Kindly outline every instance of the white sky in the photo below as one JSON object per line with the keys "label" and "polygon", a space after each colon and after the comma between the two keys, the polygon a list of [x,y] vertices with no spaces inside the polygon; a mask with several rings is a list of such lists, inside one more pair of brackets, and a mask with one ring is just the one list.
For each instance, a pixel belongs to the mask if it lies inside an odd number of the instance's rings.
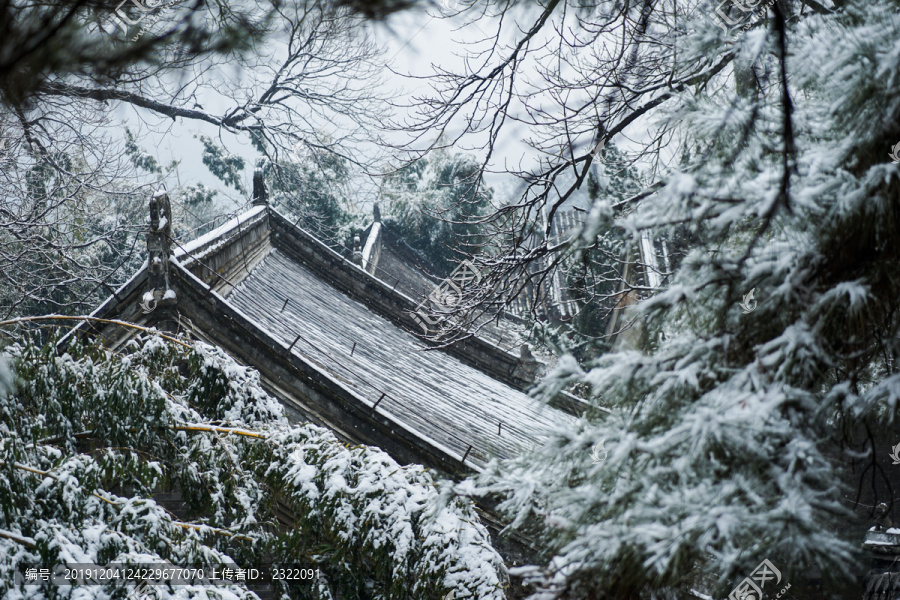
{"label": "white sky", "polygon": [[[488,37],[493,31],[488,20],[466,25],[460,17],[441,18],[454,13],[438,1],[429,8],[404,11],[382,24],[369,24],[377,42],[385,47],[383,76],[386,82],[386,91],[392,95],[404,93],[407,99],[430,90],[428,82],[403,77],[406,73],[421,76],[433,73],[433,63],[458,72],[462,67],[466,45]],[[246,203],[246,198],[211,175],[201,160],[202,145],[195,135],[205,135],[221,141],[228,151],[243,156],[247,165],[243,178],[246,189],[251,189],[253,165],[258,155],[246,136],[234,136],[203,122],[179,119],[175,122],[167,118],[158,118],[140,109],[122,105],[118,112],[138,135],[139,143],[165,166],[175,159],[182,161],[178,171],[182,185],[199,182],[219,191],[218,200],[229,198],[240,204]],[[501,165],[506,161],[515,165],[524,157],[534,156],[524,144],[508,143],[494,159],[494,165]],[[226,97],[210,95],[196,98],[205,110],[220,115],[234,105]],[[488,182],[502,198],[514,194],[510,176],[490,175]],[[233,71],[221,74],[226,80],[239,81],[246,77],[239,72]],[[142,119],[163,133],[151,132],[142,127]],[[166,181],[169,188],[179,185],[174,173]],[[520,139],[521,135],[511,129],[506,133],[507,139]],[[401,134],[391,133],[386,136],[392,141],[401,141]],[[394,118],[401,121],[404,115],[400,111]],[[456,150],[467,151],[469,147],[463,146]],[[454,0],[445,0],[452,8]]]}
{"label": "white sky", "polygon": [[[122,104],[118,108],[118,114],[129,128],[137,134],[140,145],[164,166],[175,160],[182,161],[178,170],[182,185],[199,181],[219,191],[219,197],[231,197],[237,200],[241,196],[234,190],[226,187],[211,174],[201,160],[203,145],[195,136],[205,135],[218,140],[220,135],[228,151],[242,155],[248,165],[244,175],[244,184],[249,190],[252,179],[252,166],[258,156],[246,136],[237,136],[221,131],[213,125],[194,120],[161,118],[147,111]],[[430,16],[420,9],[406,12],[386,25],[375,24],[371,26],[378,42],[386,47],[385,57],[398,71],[423,73],[429,70],[431,61],[451,56],[451,50],[455,43],[447,22]],[[211,114],[221,114],[234,105],[224,96],[209,94],[196,99]],[[392,73],[385,67],[384,76],[391,94],[402,88],[414,89],[421,86],[412,81]],[[222,74],[227,78],[241,79],[241,73],[234,72]],[[178,185],[174,172],[166,183],[171,187]]]}

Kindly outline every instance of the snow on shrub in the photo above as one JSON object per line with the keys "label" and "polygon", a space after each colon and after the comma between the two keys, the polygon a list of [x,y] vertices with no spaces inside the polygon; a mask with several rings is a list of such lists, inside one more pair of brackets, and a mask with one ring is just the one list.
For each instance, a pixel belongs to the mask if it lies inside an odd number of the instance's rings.
{"label": "snow on shrub", "polygon": [[[347,447],[320,426],[289,424],[280,405],[261,388],[258,372],[238,365],[218,348],[195,342],[190,349],[154,337],[132,342],[123,355],[92,345],[73,344],[59,357],[54,346],[25,343],[8,347],[0,362],[12,368],[0,395],[0,598],[124,598],[128,588],[109,586],[57,587],[39,582],[17,582],[13,574],[27,564],[94,563],[171,563],[177,566],[280,563],[318,568],[322,579],[305,587],[275,588],[282,598],[439,598],[453,589],[457,597],[503,599],[506,571],[468,499],[441,497],[429,473],[417,465],[401,467],[383,451],[365,446]],[[182,522],[154,501],[151,494],[161,490],[180,490],[189,522]],[[158,587],[162,598],[206,598],[209,587]],[[214,589],[224,599],[256,598],[255,594],[238,583]],[[275,514],[287,508],[296,520],[292,527],[279,526]]]}

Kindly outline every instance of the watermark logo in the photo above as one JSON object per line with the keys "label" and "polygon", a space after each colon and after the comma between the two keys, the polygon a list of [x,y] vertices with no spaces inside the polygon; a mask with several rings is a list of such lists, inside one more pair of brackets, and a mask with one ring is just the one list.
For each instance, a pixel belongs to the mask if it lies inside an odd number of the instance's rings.
{"label": "watermark logo", "polygon": [[740,31],[745,31],[752,25],[751,18],[754,12],[764,15],[766,9],[774,4],[774,0],[722,0],[713,13],[713,17],[717,25],[728,35]]}
{"label": "watermark logo", "polygon": [[607,459],[608,453],[604,446],[606,440],[604,439],[599,442],[593,446],[591,453],[591,459],[594,464],[599,464],[603,462]]}
{"label": "watermark logo", "polygon": [[900,164],[900,141],[896,145],[892,146],[891,151],[889,154],[892,160],[892,164]]}
{"label": "watermark logo", "polygon": [[898,445],[892,447],[892,453],[889,455],[893,462],[891,463],[894,465],[900,464],[900,444],[896,444]]}
{"label": "watermark logo", "polygon": [[155,289],[144,293],[141,300],[139,304],[144,314],[148,314],[152,312],[156,309],[158,303],[154,296]]}
{"label": "watermark logo", "polygon": [[437,325],[441,320],[431,320],[426,304],[430,305],[431,312],[449,312],[456,308],[461,303],[463,296],[463,291],[467,285],[480,282],[482,278],[481,272],[468,260],[464,260],[447,279],[443,280],[416,308],[413,318],[423,329],[425,333],[429,333],[428,325]]}
{"label": "watermark logo", "polygon": [[743,296],[743,299],[740,305],[744,314],[748,314],[754,311],[757,306],[757,302],[754,298],[755,292],[755,287],[749,293]]}
{"label": "watermark logo", "polygon": [[[147,14],[160,5],[161,0],[144,0],[143,4],[138,0],[123,0],[118,5],[108,20],[104,22],[102,26],[104,30],[111,34],[115,31],[116,27],[121,28],[122,32],[128,34],[128,27],[132,25],[138,25]],[[122,7],[129,2],[133,3],[138,10],[137,20],[132,20]]]}
{"label": "watermark logo", "polygon": [[126,600],[158,600],[158,594],[149,581],[144,581],[136,586],[135,589],[130,592],[126,598]]}
{"label": "watermark logo", "polygon": [[[728,600],[762,600],[763,596],[763,590],[768,582],[772,582],[771,588],[778,585],[782,579],[781,573],[768,559],[764,559],[751,574],[750,577],[745,578],[728,596]],[[777,594],[774,598],[782,598],[784,594],[792,586],[789,584]]]}
{"label": "watermark logo", "polygon": [[441,0],[442,7],[446,10],[457,10],[459,7],[459,2],[456,0]]}

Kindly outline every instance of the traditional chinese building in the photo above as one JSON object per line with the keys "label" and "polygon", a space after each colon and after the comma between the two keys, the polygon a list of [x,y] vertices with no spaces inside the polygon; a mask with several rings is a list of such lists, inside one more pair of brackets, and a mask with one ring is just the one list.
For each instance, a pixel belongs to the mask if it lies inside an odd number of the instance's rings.
{"label": "traditional chinese building", "polygon": [[871,568],[865,578],[865,590],[862,600],[895,600],[900,599],[900,569],[897,565],[900,554],[900,529],[876,527],[867,532],[863,546],[871,559]]}
{"label": "traditional chinese building", "polygon": [[[95,319],[122,320],[176,332],[220,346],[239,362],[257,369],[267,390],[284,405],[290,418],[326,426],[347,442],[379,446],[401,463],[420,463],[454,477],[481,468],[491,456],[510,457],[535,444],[545,426],[569,419],[588,408],[582,401],[564,394],[552,407],[544,405],[525,394],[538,367],[526,348],[502,348],[494,341],[473,337],[437,350],[421,339],[414,312],[418,299],[376,269],[379,259],[374,241],[379,235],[379,219],[368,230],[366,243],[354,260],[342,257],[268,205],[261,177],[255,181],[254,204],[250,209],[195,240],[181,245],[172,240],[171,210],[164,191],[150,199],[149,260],[90,315]],[[94,320],[80,324],[75,333],[100,335],[112,349],[123,345],[134,331]],[[394,261],[394,250],[380,249],[380,261]],[[432,284],[432,280],[410,271],[406,279]]]}

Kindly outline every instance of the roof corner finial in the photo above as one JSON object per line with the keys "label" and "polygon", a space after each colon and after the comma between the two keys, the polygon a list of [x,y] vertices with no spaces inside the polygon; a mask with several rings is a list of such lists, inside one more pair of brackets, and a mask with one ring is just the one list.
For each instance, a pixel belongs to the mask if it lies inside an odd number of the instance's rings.
{"label": "roof corner finial", "polygon": [[513,376],[523,381],[530,383],[534,382],[540,367],[540,362],[534,357],[528,344],[523,344],[520,348],[520,355],[515,368],[513,372]]}
{"label": "roof corner finial", "polygon": [[252,205],[268,205],[268,190],[267,190],[262,169],[257,167],[254,171],[253,180]]}
{"label": "roof corner finial", "polygon": [[172,216],[170,202],[164,185],[152,195],[149,202],[150,224],[147,236],[147,245],[149,254],[148,267],[148,291],[144,294],[141,304],[144,314],[151,312],[159,305],[170,305],[175,303],[175,293],[170,289],[169,274],[169,263],[172,235]]}
{"label": "roof corner finial", "polygon": [[375,222],[381,222],[381,215],[379,206],[377,202],[373,204],[373,217]]}
{"label": "roof corner finial", "polygon": [[363,261],[363,257],[362,253],[361,242],[359,234],[354,235],[354,247],[352,255],[352,262],[358,265],[362,265]]}

